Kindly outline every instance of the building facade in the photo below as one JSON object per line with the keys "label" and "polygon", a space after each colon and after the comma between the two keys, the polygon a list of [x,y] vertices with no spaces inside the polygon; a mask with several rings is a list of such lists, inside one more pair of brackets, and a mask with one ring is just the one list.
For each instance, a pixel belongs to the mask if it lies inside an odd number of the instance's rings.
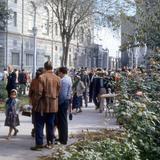
{"label": "building facade", "polygon": [[[141,44],[137,41],[136,37],[137,31],[137,24],[140,26],[143,19],[139,13],[137,12],[135,16],[131,17],[126,17],[122,18],[121,23],[121,44],[122,48],[121,60],[122,66],[126,66],[130,68],[139,67],[137,66],[145,65],[146,58],[145,60],[145,58],[147,54],[150,54],[150,49],[146,47],[148,46],[145,44]],[[142,1],[137,0],[135,1],[136,3],[138,9],[139,7],[142,11],[145,10],[148,6],[152,11],[153,4],[154,6],[157,2],[157,0],[140,0]],[[143,22],[146,23],[148,22]]]}
{"label": "building facade", "polygon": [[76,54],[75,53],[76,57],[76,61],[75,59],[76,65],[74,65],[78,67],[78,68],[82,67],[93,68],[104,68],[108,69],[108,64],[109,50],[107,49],[103,49],[102,45],[94,44],[95,43],[91,44],[86,47],[85,47],[82,49],[80,51],[79,47]]}
{"label": "building facade", "polygon": [[[51,59],[53,62],[54,69],[60,66],[61,59],[62,55],[62,46],[60,33],[58,24],[56,18],[49,7],[45,6],[41,7],[36,7],[34,2],[25,0],[5,0],[8,6],[8,9],[12,9],[12,18],[8,20],[8,24],[5,30],[0,30],[0,69],[5,68],[9,64],[13,64],[16,68],[21,69],[23,68],[29,71],[33,71],[33,65],[34,61],[33,60],[34,54],[36,51],[37,68],[42,66],[46,60]],[[92,43],[91,37],[92,31],[89,25],[85,26],[82,25],[80,28],[82,34],[80,39],[75,33],[71,42],[69,50],[68,61],[68,67],[75,67],[74,58],[75,60],[75,54],[77,51],[77,43],[80,43],[79,47],[82,51],[86,44]]]}

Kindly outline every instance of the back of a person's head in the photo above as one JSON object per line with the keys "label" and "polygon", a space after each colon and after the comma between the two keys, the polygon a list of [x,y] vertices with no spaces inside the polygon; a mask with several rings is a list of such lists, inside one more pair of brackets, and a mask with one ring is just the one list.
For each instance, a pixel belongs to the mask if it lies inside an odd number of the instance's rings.
{"label": "back of a person's head", "polygon": [[102,71],[102,69],[101,68],[97,68],[96,72],[97,71]]}
{"label": "back of a person's head", "polygon": [[47,70],[52,70],[53,69],[52,64],[52,62],[50,61],[48,61],[44,63],[44,69]]}
{"label": "back of a person's head", "polygon": [[67,67],[60,67],[58,71],[64,74],[67,74],[68,70]]}
{"label": "back of a person's head", "polygon": [[44,69],[45,68],[41,67],[37,69],[36,74],[36,78],[37,78],[42,74],[43,74]]}
{"label": "back of a person's head", "polygon": [[15,71],[14,70],[14,69],[13,65],[8,65],[8,67],[7,67],[9,72]]}

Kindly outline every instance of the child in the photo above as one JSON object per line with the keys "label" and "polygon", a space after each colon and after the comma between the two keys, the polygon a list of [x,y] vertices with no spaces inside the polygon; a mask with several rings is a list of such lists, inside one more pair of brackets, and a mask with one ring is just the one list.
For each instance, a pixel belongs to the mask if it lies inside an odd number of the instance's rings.
{"label": "child", "polygon": [[10,93],[10,95],[6,102],[6,109],[5,114],[6,112],[5,126],[8,126],[9,128],[9,132],[7,138],[8,139],[10,139],[12,131],[14,130],[14,132],[13,136],[16,136],[18,132],[18,129],[16,129],[16,126],[20,125],[19,120],[19,119],[18,115],[17,110],[20,105],[20,100],[19,100],[16,98],[17,94],[17,90],[13,89],[12,89]]}

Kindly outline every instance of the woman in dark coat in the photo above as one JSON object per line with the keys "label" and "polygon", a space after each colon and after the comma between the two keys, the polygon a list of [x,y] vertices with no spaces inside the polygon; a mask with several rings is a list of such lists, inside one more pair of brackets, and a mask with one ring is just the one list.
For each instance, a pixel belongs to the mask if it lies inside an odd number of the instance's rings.
{"label": "woman in dark coat", "polygon": [[7,82],[6,89],[8,93],[8,98],[12,89],[16,89],[16,72],[15,74],[14,69],[12,65],[8,65],[8,73],[9,73],[7,78]]}

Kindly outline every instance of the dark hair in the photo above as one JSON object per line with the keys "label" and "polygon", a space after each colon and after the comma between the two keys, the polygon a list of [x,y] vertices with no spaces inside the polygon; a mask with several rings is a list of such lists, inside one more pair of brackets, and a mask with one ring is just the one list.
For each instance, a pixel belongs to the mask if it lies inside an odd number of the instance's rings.
{"label": "dark hair", "polygon": [[41,67],[37,69],[36,74],[36,78],[37,78],[43,73],[44,69],[45,68]]}
{"label": "dark hair", "polygon": [[60,67],[58,71],[59,72],[64,73],[62,74],[67,74],[68,70],[67,67]]}
{"label": "dark hair", "polygon": [[44,63],[44,68],[47,70],[52,70],[53,69],[52,64],[52,62],[50,61],[48,61]]}
{"label": "dark hair", "polygon": [[101,68],[97,68],[96,72],[97,71],[102,71],[102,69]]}

